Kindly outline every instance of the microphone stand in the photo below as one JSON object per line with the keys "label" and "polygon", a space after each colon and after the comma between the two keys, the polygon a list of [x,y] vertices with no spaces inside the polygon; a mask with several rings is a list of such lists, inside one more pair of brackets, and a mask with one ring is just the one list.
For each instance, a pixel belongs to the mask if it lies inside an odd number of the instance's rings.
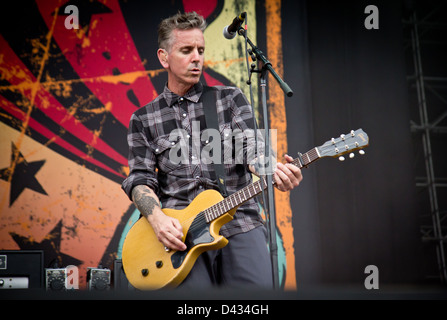
{"label": "microphone stand", "polygon": [[[252,63],[249,73],[249,79],[246,83],[251,84],[251,77],[253,73],[260,73],[261,102],[262,104],[265,133],[265,149],[268,153],[268,162],[270,166],[273,164],[272,159],[272,154],[270,146],[269,118],[267,113],[266,90],[266,75],[268,70],[270,72],[279,84],[281,88],[288,97],[292,96],[293,92],[289,87],[274,70],[271,64],[261,50],[256,46],[252,42],[248,37],[245,29],[241,26],[238,30],[238,34],[244,37],[251,49],[247,50],[251,56],[253,61],[257,59],[262,62],[262,69],[255,69],[256,65]],[[273,283],[274,289],[279,289],[278,250],[276,238],[276,222],[275,207],[272,174],[266,174],[268,201],[268,213],[269,219],[268,223],[269,233],[269,245],[271,258]]]}

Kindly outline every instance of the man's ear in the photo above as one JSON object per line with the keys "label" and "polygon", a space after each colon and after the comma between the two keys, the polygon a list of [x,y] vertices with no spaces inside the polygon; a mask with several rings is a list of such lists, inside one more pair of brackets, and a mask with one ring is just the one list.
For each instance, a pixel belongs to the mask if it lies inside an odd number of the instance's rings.
{"label": "man's ear", "polygon": [[168,55],[167,51],[164,49],[159,48],[157,52],[157,55],[160,62],[162,66],[166,69],[169,67],[168,58],[167,60]]}

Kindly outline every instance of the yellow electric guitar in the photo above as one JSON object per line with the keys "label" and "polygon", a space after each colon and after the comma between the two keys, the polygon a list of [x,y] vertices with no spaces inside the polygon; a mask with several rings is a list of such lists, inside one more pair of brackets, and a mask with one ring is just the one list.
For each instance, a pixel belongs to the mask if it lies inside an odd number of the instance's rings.
{"label": "yellow electric guitar", "polygon": [[[180,284],[187,276],[199,255],[205,251],[218,249],[224,247],[229,241],[219,233],[221,227],[226,223],[232,220],[238,206],[262,192],[262,189],[267,187],[265,178],[262,178],[225,198],[217,190],[206,190],[199,194],[186,208],[181,210],[169,209],[163,209],[164,213],[179,220],[182,226],[184,234],[183,240],[188,248],[184,251],[168,250],[158,239],[146,218],[140,218],[129,231],[124,242],[122,252],[122,260],[124,271],[128,280],[135,288],[143,290],[153,290],[168,287],[174,287]],[[368,146],[369,140],[367,135],[361,128],[350,133],[328,141],[320,147],[316,147],[301,155],[292,162],[300,168],[304,167],[317,160],[324,157],[338,157],[344,161],[344,155]],[[361,150],[361,154],[365,153]]]}

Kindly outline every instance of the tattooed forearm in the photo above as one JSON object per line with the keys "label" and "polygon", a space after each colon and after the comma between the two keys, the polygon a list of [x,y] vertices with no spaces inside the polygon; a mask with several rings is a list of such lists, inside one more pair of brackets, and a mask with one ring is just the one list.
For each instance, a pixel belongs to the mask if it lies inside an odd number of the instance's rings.
{"label": "tattooed forearm", "polygon": [[135,204],[139,211],[146,217],[147,217],[153,213],[155,207],[160,207],[158,201],[153,197],[155,196],[152,192],[148,187],[143,185],[140,185],[133,188],[132,193],[132,197]]}

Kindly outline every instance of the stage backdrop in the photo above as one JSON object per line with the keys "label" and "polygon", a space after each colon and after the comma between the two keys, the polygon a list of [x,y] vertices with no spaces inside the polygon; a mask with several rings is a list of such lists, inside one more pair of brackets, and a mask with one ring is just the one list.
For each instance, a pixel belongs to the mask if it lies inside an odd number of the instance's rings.
{"label": "stage backdrop", "polygon": [[[206,49],[203,81],[209,85],[237,85],[250,97],[242,37],[227,41],[222,34],[223,28],[242,12],[247,12],[248,35],[266,54],[275,69],[293,89],[294,95],[287,98],[271,76],[268,81],[268,103],[271,128],[277,129],[277,155],[302,153],[352,129],[363,128],[368,134],[371,142],[364,156],[340,163],[335,159],[324,159],[304,170],[304,179],[300,187],[289,193],[275,192],[280,285],[288,289],[326,283],[355,284],[364,290],[365,268],[370,264],[378,267],[381,283],[409,283],[419,279],[420,244],[418,236],[407,96],[401,26],[401,1],[374,1],[378,9],[378,29],[366,29],[365,23],[369,1],[191,0],[155,1],[119,0],[36,0],[10,2],[0,14],[0,249],[37,249],[45,251],[45,267],[74,265],[80,268],[81,287],[85,286],[86,268],[100,266],[113,268],[113,261],[120,257],[124,237],[140,214],[121,190],[121,183],[128,173],[126,135],[130,114],[156,97],[162,90],[167,78],[156,57],[157,43],[156,28],[161,19],[181,11],[197,11],[206,17],[209,26],[205,32]],[[79,11],[79,29],[67,29],[65,7],[75,5]],[[254,81],[254,108],[259,112],[258,84]]]}

